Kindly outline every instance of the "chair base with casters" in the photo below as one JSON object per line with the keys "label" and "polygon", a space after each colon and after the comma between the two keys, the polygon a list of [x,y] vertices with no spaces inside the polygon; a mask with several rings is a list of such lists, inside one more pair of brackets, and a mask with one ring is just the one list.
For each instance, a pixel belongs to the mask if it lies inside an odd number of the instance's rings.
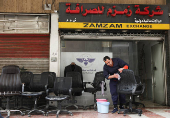
{"label": "chair base with casters", "polygon": [[[142,107],[145,108],[145,106],[143,103],[137,102],[135,100],[135,96],[132,96],[133,99],[132,104],[133,104],[137,107],[136,108],[140,105],[144,106]],[[129,102],[127,102],[125,106],[127,106],[125,107],[129,106]]]}
{"label": "chair base with casters", "polygon": [[46,100],[53,101],[57,101],[57,109],[55,110],[49,111],[46,113],[47,117],[49,113],[56,113],[56,117],[58,118],[59,114],[62,113],[67,113],[71,115],[72,117],[73,115],[73,113],[67,110],[63,110],[62,107],[61,103],[62,101],[70,98],[68,95],[65,95],[61,96],[46,96]]}
{"label": "chair base with casters", "polygon": [[[16,108],[19,110],[31,110],[31,107],[23,106],[23,96],[21,96],[20,103],[20,105]],[[19,102],[18,100],[17,102]]]}
{"label": "chair base with casters", "polygon": [[[92,106],[96,112],[97,108],[97,106],[96,101],[97,103],[96,98],[96,92],[95,93],[92,92],[93,95],[94,93],[94,100],[94,104],[85,106],[85,108],[83,109],[87,110],[85,109],[90,108],[90,110]],[[85,92],[89,92],[92,91],[92,90],[90,90],[90,88],[89,89],[88,87],[89,91],[88,90]],[[93,90],[94,91],[95,91],[97,90],[93,88],[92,87],[91,89],[94,89]]]}
{"label": "chair base with casters", "polygon": [[129,108],[125,109],[121,109],[118,111],[118,115],[119,114],[123,112],[124,116],[129,113],[135,113],[139,115],[140,117],[142,113],[142,110],[140,109],[133,109],[132,106],[132,100],[130,95],[129,105]]}
{"label": "chair base with casters", "polygon": [[[20,112],[22,117],[23,116],[26,114],[19,110],[13,110],[9,109],[9,105],[10,99],[11,96],[7,96],[7,102],[6,109],[4,110],[0,110],[0,112],[7,112],[7,117],[5,118],[9,118],[12,111],[13,112]],[[7,95],[7,94],[6,93],[6,95]]]}
{"label": "chair base with casters", "polygon": [[27,113],[28,111],[28,117],[30,117],[32,112],[36,112],[41,113],[45,116],[45,111],[37,109],[37,100],[38,96],[40,96],[44,93],[42,92],[24,92],[23,91],[22,96],[29,96],[34,97],[34,108],[31,110],[26,110]]}
{"label": "chair base with casters", "polygon": [[85,109],[86,108],[82,105],[76,105],[75,102],[75,96],[72,96],[72,97],[71,101],[72,105],[65,106],[65,109],[71,108],[75,107],[73,108],[76,108],[77,111],[80,107],[81,108]]}

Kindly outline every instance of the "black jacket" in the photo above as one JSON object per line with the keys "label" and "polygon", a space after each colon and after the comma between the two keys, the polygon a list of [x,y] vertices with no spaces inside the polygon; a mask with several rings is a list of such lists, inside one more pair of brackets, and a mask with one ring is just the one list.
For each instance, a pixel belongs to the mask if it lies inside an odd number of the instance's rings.
{"label": "black jacket", "polygon": [[67,66],[66,66],[64,70],[64,77],[66,77],[66,73],[69,72],[74,72],[72,71],[76,72],[79,72],[81,75],[81,79],[83,80],[82,72],[82,68],[79,66],[75,64],[76,65],[71,65],[71,64]]}

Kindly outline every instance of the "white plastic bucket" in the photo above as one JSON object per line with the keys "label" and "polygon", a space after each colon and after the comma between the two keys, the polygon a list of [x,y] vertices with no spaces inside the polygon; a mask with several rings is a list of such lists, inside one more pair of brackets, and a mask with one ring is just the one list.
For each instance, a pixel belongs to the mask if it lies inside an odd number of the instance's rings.
{"label": "white plastic bucket", "polygon": [[99,107],[100,105],[100,113],[108,113],[109,112],[109,108],[110,102],[104,102],[100,103]]}
{"label": "white plastic bucket", "polygon": [[101,106],[99,102],[95,102],[97,103],[97,109],[99,113],[100,111],[101,107],[100,109]]}

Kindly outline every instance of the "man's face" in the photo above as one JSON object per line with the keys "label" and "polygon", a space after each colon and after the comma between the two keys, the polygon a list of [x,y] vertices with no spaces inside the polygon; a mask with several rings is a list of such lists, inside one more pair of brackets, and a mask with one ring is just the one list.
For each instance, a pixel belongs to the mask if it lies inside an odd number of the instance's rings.
{"label": "man's face", "polygon": [[105,64],[109,66],[113,66],[111,58],[110,60],[108,59],[106,59]]}

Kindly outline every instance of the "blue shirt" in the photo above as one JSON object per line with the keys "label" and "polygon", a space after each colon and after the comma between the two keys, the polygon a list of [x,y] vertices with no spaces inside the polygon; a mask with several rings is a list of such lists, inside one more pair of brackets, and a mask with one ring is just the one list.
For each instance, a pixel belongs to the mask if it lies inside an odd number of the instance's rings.
{"label": "blue shirt", "polygon": [[[129,66],[127,63],[122,60],[118,58],[112,58],[113,63],[113,67],[111,67],[105,64],[103,68],[103,73],[105,78],[108,79],[109,75],[114,75],[112,74],[118,73],[118,69],[121,68],[123,68],[125,65]],[[110,83],[112,81],[117,81],[117,78],[112,78],[114,79],[110,79]]]}

